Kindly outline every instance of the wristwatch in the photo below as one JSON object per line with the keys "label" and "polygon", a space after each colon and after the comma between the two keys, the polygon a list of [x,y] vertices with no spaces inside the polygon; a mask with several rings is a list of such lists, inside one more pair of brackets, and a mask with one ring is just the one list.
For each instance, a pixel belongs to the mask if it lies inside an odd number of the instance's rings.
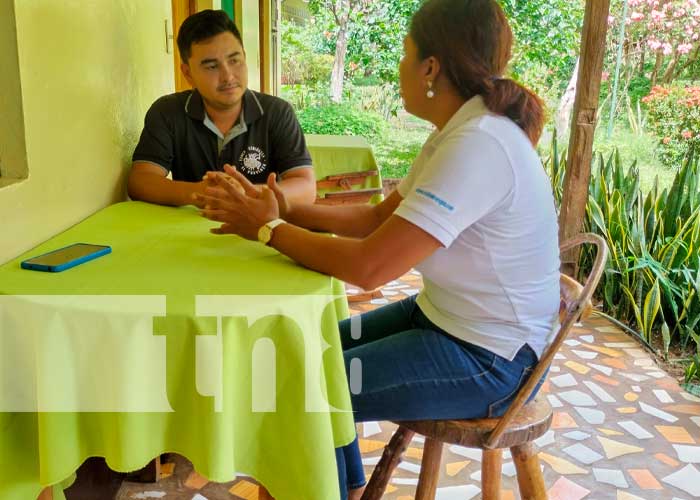
{"label": "wristwatch", "polygon": [[286,222],[282,219],[278,218],[268,222],[264,225],[259,228],[258,233],[258,241],[266,245],[268,245],[273,236],[273,232],[274,228]]}

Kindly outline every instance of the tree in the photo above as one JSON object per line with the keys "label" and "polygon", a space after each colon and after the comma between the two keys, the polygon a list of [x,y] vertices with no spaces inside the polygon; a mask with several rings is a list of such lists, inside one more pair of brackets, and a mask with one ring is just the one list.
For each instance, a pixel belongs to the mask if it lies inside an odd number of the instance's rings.
{"label": "tree", "polygon": [[535,1],[513,0],[498,0],[508,18],[515,39],[512,59],[508,74],[531,88],[540,95],[551,112],[558,138],[565,137],[568,129],[574,102],[578,72],[578,61],[583,23],[585,0],[545,0]]}
{"label": "tree", "polygon": [[511,24],[515,39],[514,54],[510,70],[517,78],[527,74],[530,66],[536,65],[538,70],[545,67],[549,71],[546,77],[547,85],[557,84],[561,92],[569,80],[578,57],[585,2],[581,0],[544,0],[536,1],[514,0],[498,0]]}
{"label": "tree", "polygon": [[[634,69],[643,76],[650,70],[651,87],[658,83],[669,84],[697,66],[700,56],[700,2],[696,0],[628,0],[629,10],[628,16],[624,21],[628,27],[625,43],[626,62],[628,66]],[[610,18],[611,25],[622,22],[621,14]],[[618,0],[616,4],[620,4],[622,0]]]}
{"label": "tree", "polygon": [[[336,103],[342,99],[343,82],[348,65],[365,76],[377,76],[382,82],[398,83],[398,66],[403,50],[403,39],[407,33],[412,15],[416,12],[424,0],[308,0],[318,31],[324,31],[329,44],[327,49],[335,55],[331,79],[331,96]],[[556,86],[558,94],[565,89],[577,59],[583,15],[584,0],[543,0],[536,2],[520,0],[499,0],[512,26],[516,40],[513,62],[509,71],[517,78],[528,80],[534,78],[541,80],[537,82],[525,82],[538,89]]]}
{"label": "tree", "polygon": [[557,138],[561,139],[568,136],[572,113],[575,101],[576,88],[578,79],[579,61],[577,60],[567,87],[562,96],[559,103],[558,109],[554,118],[555,128],[557,134]]}
{"label": "tree", "polygon": [[362,18],[352,35],[349,42],[348,55],[349,60],[359,66],[367,76],[371,75],[376,76],[382,81],[394,84],[398,84],[398,66],[403,53],[403,39],[407,34],[412,16],[422,4],[424,0],[386,0],[379,2],[374,2],[371,8]]}
{"label": "tree", "polygon": [[309,7],[315,14],[322,12],[330,14],[335,26],[335,56],[331,76],[330,95],[333,102],[340,103],[342,99],[345,74],[345,67],[348,45],[348,39],[358,22],[357,17],[367,13],[371,4],[371,0],[309,0]]}

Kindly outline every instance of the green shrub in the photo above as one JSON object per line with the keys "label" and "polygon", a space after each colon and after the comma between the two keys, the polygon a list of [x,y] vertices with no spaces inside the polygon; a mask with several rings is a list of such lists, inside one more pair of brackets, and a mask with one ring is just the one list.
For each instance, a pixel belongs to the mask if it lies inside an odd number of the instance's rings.
{"label": "green shrub", "polygon": [[321,81],[328,82],[330,79],[334,57],[330,55],[310,53],[308,55],[282,59],[282,80],[284,84],[313,83]]}
{"label": "green shrub", "polygon": [[355,135],[364,137],[368,139],[374,139],[382,134],[385,126],[384,118],[376,113],[359,111],[349,106],[332,104],[325,106],[314,106],[303,109],[297,113],[298,118],[304,132],[312,134],[345,135]]}
{"label": "green shrub", "polygon": [[658,152],[660,160],[667,166],[671,166],[680,164],[691,148],[700,146],[700,87],[667,87],[655,86],[650,94],[642,100],[648,111],[647,127],[659,138]]}
{"label": "green shrub", "polygon": [[281,77],[282,83],[290,85],[304,83],[312,85],[322,81],[329,82],[335,56],[323,52],[320,46],[321,42],[318,33],[309,26],[299,26],[289,23],[282,23],[282,68]]}
{"label": "green shrub", "polygon": [[563,92],[562,85],[565,89],[568,82],[565,81],[553,80],[553,70],[549,69],[546,65],[532,61],[528,61],[527,65],[523,65],[517,73],[514,71],[508,76],[523,84],[535,92],[544,101],[547,114],[549,118],[553,117],[556,113],[560,103],[560,99]]}
{"label": "green shrub", "polygon": [[692,359],[691,363],[687,367],[685,371],[685,383],[684,387],[687,391],[692,393],[696,395],[696,396],[700,396],[700,354],[696,354]]}
{"label": "green shrub", "polygon": [[362,76],[356,77],[352,79],[352,84],[359,87],[374,86],[380,86],[384,83],[380,77],[376,75],[370,75],[368,76]]}
{"label": "green shrub", "polygon": [[637,75],[630,80],[629,86],[627,90],[627,94],[630,98],[633,103],[640,100],[646,96],[651,92],[651,80],[644,75]]}
{"label": "green shrub", "polygon": [[281,97],[291,103],[294,109],[298,112],[308,107],[320,107],[325,106],[331,103],[329,91],[329,83],[320,81],[312,84],[304,84],[282,85],[281,93]]}
{"label": "green shrub", "polygon": [[[600,154],[597,158],[597,168],[593,168],[585,225],[587,230],[601,235],[608,244],[610,256],[598,290],[602,297],[604,309],[613,316],[636,327],[647,343],[659,334],[666,354],[672,341],[680,343],[684,351],[694,344],[696,353],[700,355],[700,276],[700,182],[698,159],[691,151],[676,175],[671,189],[659,190],[657,184],[645,196],[640,189],[639,173],[635,162],[626,168],[622,166],[619,154],[614,151],[606,161]],[[551,177],[556,198],[560,202],[566,161],[564,154],[560,155],[555,141],[552,152],[544,162]],[[584,275],[591,269],[592,256],[585,250],[581,255],[581,269]],[[696,377],[698,372],[689,368],[689,373]]]}
{"label": "green shrub", "polygon": [[389,121],[393,117],[397,116],[399,110],[402,106],[402,101],[397,88],[393,85],[389,83],[373,86],[362,86],[358,87],[352,84],[346,84],[344,88],[344,102],[349,104],[359,110],[372,112],[381,115],[385,121]]}

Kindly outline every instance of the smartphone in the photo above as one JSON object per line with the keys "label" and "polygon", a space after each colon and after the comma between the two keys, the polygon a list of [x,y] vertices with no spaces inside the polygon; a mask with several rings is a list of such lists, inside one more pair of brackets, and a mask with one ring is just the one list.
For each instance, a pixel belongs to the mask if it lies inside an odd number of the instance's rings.
{"label": "smartphone", "polygon": [[77,243],[72,245],[46,253],[36,257],[20,262],[23,269],[51,272],[60,272],[104,255],[111,253],[111,247],[107,246],[81,243]]}

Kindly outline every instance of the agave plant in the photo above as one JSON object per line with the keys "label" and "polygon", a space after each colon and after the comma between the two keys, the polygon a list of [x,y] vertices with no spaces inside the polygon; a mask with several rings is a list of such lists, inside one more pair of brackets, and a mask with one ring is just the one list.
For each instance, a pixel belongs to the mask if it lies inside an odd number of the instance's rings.
{"label": "agave plant", "polygon": [[[688,378],[700,378],[700,336],[696,331],[700,323],[700,177],[698,171],[698,157],[691,151],[677,174],[671,187],[659,192],[658,178],[646,196],[641,190],[639,172],[635,162],[625,168],[622,164],[618,151],[614,151],[607,159],[597,154],[592,174],[585,223],[586,230],[599,234],[606,239],[611,254],[600,287],[604,309],[615,317],[636,327],[644,341],[650,344],[654,335],[660,335],[666,356],[672,342],[679,342],[684,350],[694,343],[698,355],[688,369]],[[564,155],[559,153],[557,143],[553,141],[550,153],[544,162],[551,179],[556,201],[561,200],[566,162]],[[581,255],[580,267],[582,272],[587,272],[592,264],[592,255],[584,250]]]}

